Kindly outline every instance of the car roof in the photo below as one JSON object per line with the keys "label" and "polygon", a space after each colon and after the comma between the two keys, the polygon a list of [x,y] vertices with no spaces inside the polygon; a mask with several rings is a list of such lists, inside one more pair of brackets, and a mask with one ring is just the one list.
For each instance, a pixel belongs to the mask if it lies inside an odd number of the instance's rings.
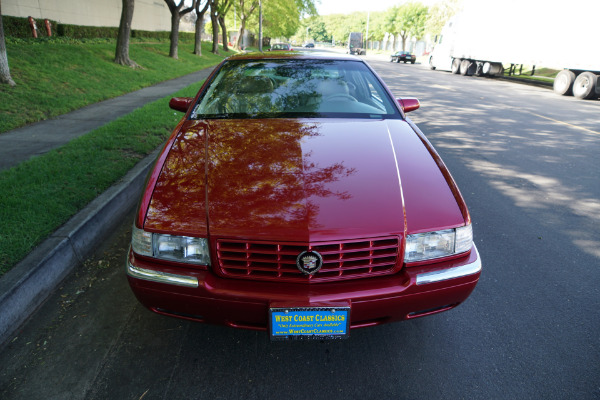
{"label": "car roof", "polygon": [[317,60],[337,60],[358,61],[362,61],[361,59],[355,56],[331,52],[299,51],[294,51],[292,52],[287,52],[283,53],[279,52],[254,52],[238,54],[230,57],[226,60],[259,60],[266,59],[264,60],[275,59],[297,59],[308,60],[312,59]]}

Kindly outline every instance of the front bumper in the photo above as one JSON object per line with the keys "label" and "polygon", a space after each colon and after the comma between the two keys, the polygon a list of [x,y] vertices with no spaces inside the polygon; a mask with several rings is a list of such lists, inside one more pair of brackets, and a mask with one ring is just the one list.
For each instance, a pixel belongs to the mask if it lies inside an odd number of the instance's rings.
{"label": "front bumper", "polygon": [[283,304],[299,307],[313,307],[336,304],[345,304],[351,307],[351,328],[363,327],[424,316],[452,309],[464,301],[470,294],[478,282],[482,263],[474,245],[472,251],[463,258],[415,267],[403,268],[400,273],[394,275],[337,282],[310,284],[263,282],[238,279],[223,279],[210,271],[168,266],[138,257],[130,250],[127,265],[128,280],[133,291],[140,302],[154,312],[197,321],[222,324],[234,327],[263,330],[267,328],[269,308]]}

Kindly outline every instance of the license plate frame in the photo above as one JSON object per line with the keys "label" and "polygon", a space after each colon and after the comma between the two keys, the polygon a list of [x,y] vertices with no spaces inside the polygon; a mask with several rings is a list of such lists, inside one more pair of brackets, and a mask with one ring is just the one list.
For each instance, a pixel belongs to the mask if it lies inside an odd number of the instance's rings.
{"label": "license plate frame", "polygon": [[350,331],[350,307],[343,306],[339,307],[328,306],[326,307],[273,307],[269,309],[269,331],[271,340],[300,340],[345,339],[349,337]]}

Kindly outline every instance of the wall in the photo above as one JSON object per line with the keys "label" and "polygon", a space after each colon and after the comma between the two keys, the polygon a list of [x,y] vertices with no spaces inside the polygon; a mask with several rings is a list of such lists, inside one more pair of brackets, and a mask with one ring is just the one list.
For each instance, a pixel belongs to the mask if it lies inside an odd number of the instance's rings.
{"label": "wall", "polygon": [[[122,0],[2,0],[2,14],[10,16],[23,17],[31,16],[37,20],[49,19],[66,24],[79,25],[113,27],[118,27],[121,15]],[[164,0],[135,0],[134,14],[132,24],[132,29],[152,31],[170,31],[170,12]]]}

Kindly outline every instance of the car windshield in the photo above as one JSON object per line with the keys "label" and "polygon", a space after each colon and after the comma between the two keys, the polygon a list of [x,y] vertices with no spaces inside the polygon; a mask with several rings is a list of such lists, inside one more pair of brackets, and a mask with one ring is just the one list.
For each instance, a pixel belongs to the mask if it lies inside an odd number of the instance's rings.
{"label": "car windshield", "polygon": [[270,60],[234,60],[226,62],[218,72],[204,93],[194,113],[199,119],[224,118],[246,118],[310,117],[328,118],[402,118],[374,74],[361,61],[341,60],[308,60],[304,59]]}

